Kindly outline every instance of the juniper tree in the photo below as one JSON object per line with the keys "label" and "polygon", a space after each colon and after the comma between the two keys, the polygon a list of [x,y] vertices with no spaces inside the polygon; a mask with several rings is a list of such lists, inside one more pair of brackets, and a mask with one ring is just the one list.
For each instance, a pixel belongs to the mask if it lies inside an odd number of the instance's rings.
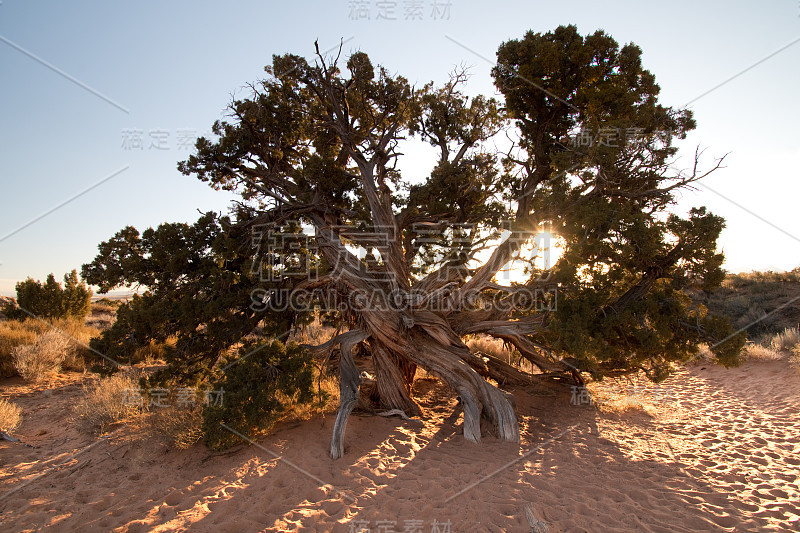
{"label": "juniper tree", "polygon": [[[142,295],[137,294],[118,308],[116,322],[91,343],[92,349],[106,357],[101,363],[115,362],[119,364],[129,364],[136,349],[151,343],[163,345],[168,366],[150,379],[151,384],[163,384],[174,381],[195,385],[213,378],[213,370],[231,348],[241,342],[259,326],[267,336],[274,336],[292,326],[299,318],[292,313],[264,313],[251,302],[252,292],[258,285],[259,276],[252,273],[252,257],[248,232],[231,223],[230,218],[205,212],[195,224],[171,223],[148,229],[141,233],[136,228],[127,227],[99,246],[99,253],[93,262],[83,266],[83,276],[103,293],[118,287],[147,288]],[[242,224],[246,215],[242,213],[238,218]]]}
{"label": "juniper tree", "polygon": [[[199,138],[195,154],[179,164],[179,171],[241,196],[230,224],[244,241],[248,232],[288,225],[308,236],[314,247],[300,247],[302,255],[315,261],[312,276],[283,285],[292,295],[311,290],[324,295],[344,332],[316,350],[317,354],[341,347],[342,403],[332,446],[334,458],[342,453],[343,429],[360,381],[351,350],[357,345],[372,358],[380,406],[419,413],[410,391],[417,366],[442,378],[460,397],[464,413],[464,436],[479,442],[482,426],[503,440],[519,441],[519,430],[509,394],[487,381],[526,381],[520,369],[470,352],[463,338],[479,333],[506,341],[545,376],[570,376],[577,381],[643,370],[654,381],[667,377],[673,363],[686,360],[706,341],[723,364],[736,364],[743,338],[686,296],[689,289],[711,290],[722,282],[722,255],[715,249],[724,221],[699,206],[683,218],[674,213],[675,195],[720,166],[721,159],[702,172],[697,151],[688,170],[676,168],[677,142],[696,126],[690,111],[661,105],[654,76],[642,67],[640,49],[632,44],[622,46],[602,31],[583,37],[570,25],[546,33],[530,33],[500,45],[492,74],[502,100],[465,94],[466,74],[457,71],[444,85],[416,87],[356,51],[345,60],[317,55],[313,62],[292,54],[274,56],[265,79],[251,86],[249,96],[231,102],[228,119],[213,124],[214,139]],[[230,330],[215,332],[213,326],[225,310],[251,308],[253,290],[261,288],[266,304],[277,294],[275,285],[263,288],[261,274],[277,267],[260,262],[257,280],[251,276],[232,293],[225,283],[202,282],[210,291],[201,294],[211,313],[199,313],[192,327],[208,326],[198,344],[212,343],[214,335],[234,337]],[[562,239],[564,254],[548,271],[531,261],[524,281],[504,282],[498,274],[513,260],[524,259],[544,228]],[[412,180],[400,170],[403,143],[411,137],[432,145],[437,155],[431,173],[422,180]],[[126,255],[126,243],[116,242],[94,262],[125,270],[131,269],[111,259],[116,254]],[[265,314],[243,312],[236,335],[247,333]],[[176,256],[174,276],[177,281],[197,263]],[[195,287],[173,287],[185,300],[190,313]],[[229,271],[223,254],[214,254],[220,271]],[[170,244],[176,252],[193,244],[181,241]],[[145,276],[136,281],[148,286],[156,281]],[[540,306],[543,294],[557,297]],[[158,309],[157,293],[147,309]],[[287,273],[288,261],[276,271]]]}
{"label": "juniper tree", "polygon": [[69,274],[65,274],[63,285],[57,281],[52,273],[48,275],[44,283],[30,278],[16,284],[16,305],[8,305],[4,311],[9,318],[20,319],[25,319],[29,317],[44,318],[66,318],[83,319],[89,312],[92,293],[87,287],[85,282],[79,279],[77,270],[72,270]]}

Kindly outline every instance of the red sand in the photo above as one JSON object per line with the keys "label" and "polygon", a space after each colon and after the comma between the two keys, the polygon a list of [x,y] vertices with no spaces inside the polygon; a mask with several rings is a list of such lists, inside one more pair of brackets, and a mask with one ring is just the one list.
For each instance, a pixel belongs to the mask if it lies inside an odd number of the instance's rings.
{"label": "red sand", "polygon": [[[446,387],[433,380],[419,380],[415,390],[427,417],[423,424],[379,417],[352,416],[348,426],[345,458],[333,462],[327,454],[333,417],[285,426],[255,446],[241,446],[224,455],[213,455],[200,444],[187,451],[170,451],[159,445],[133,445],[119,432],[101,440],[77,431],[71,408],[82,393],[81,375],[63,375],[50,393],[13,380],[5,380],[0,394],[23,407],[24,421],[16,435],[36,448],[0,441],[0,530],[35,531],[48,526],[60,531],[304,531],[354,531],[363,526],[373,531],[530,531],[523,509],[529,505],[551,531],[800,531],[800,377],[786,360],[752,362],[731,371],[709,365],[695,366],[669,379],[660,389],[649,385],[629,409],[572,405],[569,390],[515,390],[523,442],[519,447],[486,437],[480,446],[462,440],[456,402]],[[608,382],[597,391],[603,396],[619,386]],[[461,495],[453,495],[506,466]]]}

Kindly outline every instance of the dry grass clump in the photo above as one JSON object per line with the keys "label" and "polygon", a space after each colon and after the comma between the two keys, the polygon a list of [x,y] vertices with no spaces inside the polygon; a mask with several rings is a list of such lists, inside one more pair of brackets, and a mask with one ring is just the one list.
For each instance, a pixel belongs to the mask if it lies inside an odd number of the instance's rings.
{"label": "dry grass clump", "polygon": [[180,449],[188,449],[202,439],[203,407],[206,399],[203,391],[181,386],[175,385],[167,387],[147,390],[144,402],[144,412],[132,422],[134,440],[140,443],[149,442],[159,442],[173,448]]}
{"label": "dry grass clump", "polygon": [[602,412],[613,413],[621,413],[636,410],[645,410],[646,403],[646,399],[644,395],[636,393],[632,393],[619,386],[610,386],[609,384],[592,382],[585,387],[585,393],[578,385],[573,389],[570,401],[572,405],[586,406],[584,405],[594,406]]}
{"label": "dry grass clump", "polygon": [[178,449],[187,449],[199,442],[202,437],[203,408],[200,403],[188,406],[183,406],[171,403],[162,407],[153,407],[147,412],[133,421],[134,433],[138,441],[143,442],[158,439],[163,441],[169,446]]}
{"label": "dry grass clump", "polygon": [[147,365],[151,365],[158,361],[163,361],[168,347],[174,347],[177,342],[177,336],[174,335],[167,338],[163,343],[152,340],[146,345],[137,347],[134,351],[130,359],[131,364],[143,363]]}
{"label": "dry grass clump", "polygon": [[629,411],[646,411],[647,403],[642,395],[630,395],[622,393],[614,393],[612,394],[601,394],[593,397],[594,403],[600,411],[611,413],[621,413]]}
{"label": "dry grass clump", "polygon": [[156,389],[142,390],[139,385],[139,378],[142,374],[141,370],[133,368],[124,373],[116,374],[110,377],[101,379],[86,390],[86,396],[76,407],[75,411],[85,430],[95,433],[103,433],[115,424],[122,423],[130,429],[129,434],[134,442],[142,443],[157,440],[177,449],[188,449],[202,438],[202,421],[203,399],[198,392],[192,390],[188,396],[182,392],[189,389],[178,388],[158,389],[159,393],[155,394]]}
{"label": "dry grass clump", "polygon": [[748,360],[765,361],[773,361],[781,358],[781,354],[773,348],[771,347],[753,343],[746,346],[746,357]]}
{"label": "dry grass clump", "polygon": [[104,298],[91,303],[90,313],[86,320],[87,325],[103,330],[107,329],[115,322],[118,309],[122,302],[118,300],[115,301]]}
{"label": "dry grass clump", "polygon": [[492,355],[505,361],[509,358],[509,351],[505,349],[503,341],[492,337],[479,336],[474,338],[470,338],[465,342],[472,352],[480,352]]}
{"label": "dry grass clump", "polygon": [[790,361],[793,366],[800,372],[800,343],[799,345],[794,346],[790,354]]}
{"label": "dry grass clump", "polygon": [[[641,375],[636,375],[624,378],[612,379],[601,382],[591,382],[586,385],[586,389],[593,405],[595,405],[599,411],[609,413],[622,413],[630,411],[642,411],[653,416],[659,412],[676,408],[678,400],[673,389],[662,384],[654,384]],[[581,398],[574,388],[571,403],[581,404]],[[580,386],[576,390],[580,392]]]}
{"label": "dry grass clump", "polygon": [[59,331],[51,330],[40,335],[33,344],[17,346],[12,350],[12,356],[15,369],[25,379],[29,381],[40,382],[47,380],[60,371],[62,364],[66,358],[69,344],[69,338]]}
{"label": "dry grass clump", "polygon": [[23,321],[11,320],[0,321],[0,377],[11,377],[17,375],[17,371],[14,366],[13,351],[15,347],[23,345],[30,345],[35,343],[38,336],[47,329],[47,324],[41,322],[30,320]]}
{"label": "dry grass clump", "polygon": [[768,335],[761,337],[760,342],[754,343],[749,343],[746,347],[746,355],[748,360],[772,361],[782,359],[789,353],[793,353],[800,344],[800,331],[797,327],[785,329],[773,335]]}
{"label": "dry grass clump", "polygon": [[21,422],[21,409],[15,404],[5,399],[0,399],[0,430],[6,433],[10,433],[17,429]]}
{"label": "dry grass clump", "polygon": [[715,357],[709,346],[705,343],[701,343],[698,347],[698,351],[697,352],[692,360],[700,360],[704,362],[710,362],[714,361]]}
{"label": "dry grass clump", "polygon": [[89,343],[92,338],[99,336],[100,330],[94,327],[86,325],[82,320],[68,319],[61,319],[53,322],[53,327],[67,335],[69,342],[66,356],[62,365],[62,369],[76,371],[84,371],[86,367],[85,361],[91,358],[91,351],[89,348]]}
{"label": "dry grass clump", "polygon": [[773,336],[770,342],[770,346],[777,351],[790,351],[800,343],[800,329],[795,327],[793,328],[787,328]]}
{"label": "dry grass clump", "polygon": [[18,374],[15,364],[15,348],[25,346],[32,347],[47,340],[40,337],[49,331],[61,334],[68,341],[59,367],[66,370],[83,371],[85,367],[84,361],[90,352],[88,348],[89,340],[101,333],[98,329],[86,326],[82,320],[72,319],[46,320],[27,319],[25,320],[14,320],[0,321],[0,377],[12,377]]}
{"label": "dry grass clump", "polygon": [[96,433],[102,433],[115,424],[139,415],[143,408],[143,399],[139,393],[138,379],[130,374],[117,374],[110,377],[101,379],[85,389],[86,395],[75,407],[75,412],[84,427],[89,430]]}
{"label": "dry grass clump", "polygon": [[333,374],[325,372],[316,367],[314,370],[314,386],[321,400],[312,404],[299,404],[293,401],[289,398],[280,394],[278,396],[281,402],[287,406],[282,420],[307,420],[319,412],[323,415],[335,412],[339,407],[340,398],[339,377]]}
{"label": "dry grass clump", "polygon": [[307,344],[318,345],[328,341],[335,335],[337,330],[332,327],[322,325],[319,320],[316,320],[299,328],[290,335],[286,342],[293,341],[302,344]]}
{"label": "dry grass clump", "polygon": [[465,343],[473,353],[480,353],[492,356],[497,359],[501,360],[526,372],[535,373],[536,371],[530,363],[520,356],[519,352],[513,349],[502,340],[495,338],[481,335],[466,339]]}

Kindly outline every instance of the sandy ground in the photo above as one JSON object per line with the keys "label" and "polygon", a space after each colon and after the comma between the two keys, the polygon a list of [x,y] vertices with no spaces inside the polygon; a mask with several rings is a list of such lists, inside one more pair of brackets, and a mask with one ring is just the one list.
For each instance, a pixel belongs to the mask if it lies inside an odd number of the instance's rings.
{"label": "sandy ground", "polygon": [[[609,381],[597,390],[598,397],[612,400],[608,407],[582,404],[582,395],[573,398],[569,388],[514,390],[523,438],[521,447],[487,438],[478,446],[462,440],[456,399],[435,380],[418,380],[415,391],[428,416],[423,424],[363,415],[350,417],[345,458],[334,462],[327,456],[332,417],[287,425],[255,446],[243,445],[223,455],[213,455],[200,444],[187,451],[171,451],[155,443],[134,445],[118,431],[102,439],[79,432],[70,412],[82,392],[80,375],[63,375],[52,391],[37,390],[16,379],[2,381],[2,396],[11,398],[23,408],[25,419],[17,435],[34,447],[0,442],[0,529],[4,531],[171,531],[357,531],[362,527],[374,532],[530,531],[523,509],[528,505],[550,531],[800,531],[800,376],[785,360],[752,362],[732,371],[709,365],[691,367],[659,386]],[[629,397],[613,396],[626,389]]]}

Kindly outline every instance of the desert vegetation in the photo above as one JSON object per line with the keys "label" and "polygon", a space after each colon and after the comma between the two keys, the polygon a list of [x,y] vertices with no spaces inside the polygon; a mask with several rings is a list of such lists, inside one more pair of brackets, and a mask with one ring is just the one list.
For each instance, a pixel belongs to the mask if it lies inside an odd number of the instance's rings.
{"label": "desert vegetation", "polygon": [[[279,420],[328,410],[332,400],[340,403],[331,449],[333,457],[342,455],[346,421],[351,409],[422,414],[411,393],[417,374],[444,380],[464,404],[464,436],[475,442],[486,432],[514,442],[518,433],[515,413],[503,388],[545,381],[576,385],[639,373],[659,383],[704,348],[707,357],[728,366],[783,357],[797,346],[797,328],[786,328],[766,310],[775,304],[792,309],[797,272],[724,275],[715,242],[725,222],[699,207],[684,220],[667,211],[675,194],[719,167],[718,160],[707,170],[673,171],[674,143],[695,127],[691,112],[660,106],[655,78],[642,66],[638,47],[619,44],[602,31],[583,37],[571,26],[503,43],[498,52],[504,66],[525,71],[543,85],[544,91],[499,67],[492,72],[502,100],[464,94],[465,71],[455,71],[446,85],[415,88],[359,52],[344,60],[319,53],[314,64],[291,54],[275,57],[265,80],[251,85],[251,96],[230,103],[230,120],[214,123],[214,139],[199,138],[194,155],[179,164],[180,171],[242,196],[228,217],[208,212],[193,224],[169,223],[140,232],[128,226],[100,245],[97,257],[59,284],[51,274],[44,283],[30,279],[17,285],[17,303],[7,305],[0,333],[3,373],[42,382],[62,370],[91,368],[104,377],[90,386],[75,413],[88,430],[102,432],[125,420],[147,425],[183,448],[201,440],[215,450],[265,434]],[[420,184],[406,184],[394,164],[404,140],[413,137],[440,151],[429,178]],[[130,391],[165,390],[172,401],[176,390],[225,390],[228,399],[222,406],[193,401],[190,409],[150,409],[148,397],[131,404]],[[545,229],[563,241],[563,255],[546,269],[537,262],[537,238]],[[611,126],[626,132],[616,143],[575,148],[577,136]],[[103,292],[134,285],[146,290],[124,301],[104,299],[91,304],[87,281]],[[504,285],[497,275],[511,264],[524,264],[525,276]],[[491,148],[490,142],[501,133],[514,140],[504,151]]]}
{"label": "desert vegetation", "polygon": [[86,388],[85,396],[75,408],[75,413],[86,430],[99,434],[102,434],[115,424],[125,420],[130,420],[142,411],[144,406],[139,394],[139,388],[138,379],[130,375],[118,374],[113,376],[102,378],[90,384]]}
{"label": "desert vegetation", "polygon": [[0,398],[0,432],[8,434],[13,433],[19,426],[21,422],[21,409],[15,404],[9,401],[4,398]]}
{"label": "desert vegetation", "polygon": [[[712,292],[725,278],[715,243],[725,222],[699,206],[682,219],[668,210],[675,194],[720,167],[721,159],[702,170],[699,152],[689,170],[675,170],[676,142],[696,127],[691,112],[658,104],[659,88],[634,44],[622,46],[602,31],[582,37],[572,25],[546,33],[530,33],[500,45],[493,77],[501,99],[466,96],[466,72],[456,70],[446,84],[415,87],[358,51],[347,58],[317,54],[315,63],[291,54],[274,57],[266,79],[250,84],[250,94],[229,104],[229,119],[214,123],[212,138],[199,138],[195,154],[179,164],[181,172],[240,195],[229,216],[206,212],[195,224],[166,224],[142,231],[128,226],[100,245],[96,259],[82,268],[83,277],[102,292],[135,284],[149,290],[119,307],[116,322],[91,343],[93,349],[108,356],[107,371],[131,363],[134,351],[157,344],[167,365],[147,378],[149,386],[210,384],[243,346],[256,334],[282,342],[291,332],[317,317],[338,330],[332,340],[302,347],[312,355],[302,364],[269,364],[279,383],[307,375],[313,360],[339,363],[341,405],[331,447],[333,457],[341,456],[347,415],[359,400],[360,371],[353,359],[364,355],[374,376],[373,407],[417,416],[422,412],[410,394],[418,368],[445,381],[464,403],[464,437],[476,443],[486,431],[510,442],[519,440],[517,419],[508,394],[497,385],[548,379],[583,383],[642,371],[653,381],[662,381],[706,343],[720,364],[739,365],[744,338],[726,319],[690,297],[691,291]],[[406,181],[397,167],[404,140],[414,137],[439,152],[430,175],[419,184]],[[545,230],[563,240],[563,257],[546,270],[535,262],[535,237]],[[469,348],[469,336],[498,339],[526,361],[524,366]],[[590,143],[577,150],[575,140],[609,128],[619,132],[619,143]],[[496,276],[512,261],[525,263],[523,279],[503,284]],[[512,142],[501,151],[493,141],[500,134]],[[316,401],[298,389],[297,402]]]}
{"label": "desert vegetation", "polygon": [[787,329],[796,328],[800,325],[800,270],[795,269],[788,272],[756,272],[733,274],[728,274],[719,289],[712,292],[695,294],[696,299],[715,313],[728,317],[737,329],[744,328],[751,340],[762,337],[769,338]]}
{"label": "desert vegetation", "polygon": [[44,283],[31,279],[16,284],[16,302],[5,305],[4,314],[10,318],[20,318],[35,317],[41,319],[66,319],[73,318],[81,320],[86,316],[90,309],[90,302],[92,294],[83,281],[79,279],[77,271],[73,269],[71,273],[65,275],[63,285],[57,282],[53,274],[49,275]]}
{"label": "desert vegetation", "polygon": [[54,330],[49,330],[38,337],[34,344],[18,346],[13,349],[13,364],[18,373],[25,379],[33,381],[42,381],[59,372],[66,357],[69,340],[64,334]]}
{"label": "desert vegetation", "polygon": [[18,366],[49,368],[56,373],[60,369],[82,371],[86,361],[91,361],[89,343],[91,339],[99,335],[100,329],[88,325],[81,320],[73,319],[41,319],[36,316],[19,320],[0,320],[0,376],[7,377],[22,375]]}
{"label": "desert vegetation", "polygon": [[0,2],[4,67],[3,192],[0,235],[0,531],[221,532],[461,532],[800,531],[800,243],[791,214],[800,183],[790,178],[800,140],[800,108],[790,105],[800,78],[795,6],[785,2],[635,6],[614,2],[470,4],[448,0],[297,2],[103,4]]}

